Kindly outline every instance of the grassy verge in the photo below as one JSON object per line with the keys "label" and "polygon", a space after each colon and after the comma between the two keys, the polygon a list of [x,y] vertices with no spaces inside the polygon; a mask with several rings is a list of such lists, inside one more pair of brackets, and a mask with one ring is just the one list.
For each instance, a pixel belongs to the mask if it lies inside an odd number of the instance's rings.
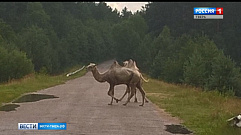
{"label": "grassy verge", "polygon": [[[16,98],[25,93],[38,91],[39,90],[53,86],[60,84],[62,84],[68,80],[76,78],[81,76],[85,74],[86,72],[86,70],[84,69],[79,72],[71,76],[67,77],[66,76],[67,73],[55,76],[51,76],[42,74],[34,74],[27,76],[24,78],[19,80],[15,80],[5,84],[1,84],[0,87],[0,105],[1,107],[2,103],[7,103],[12,101]],[[69,72],[72,72],[80,68],[79,67],[79,66],[71,69]]]}
{"label": "grassy verge", "polygon": [[161,108],[165,109],[168,112],[174,116],[178,117],[184,121],[183,125],[184,125],[198,135],[241,135],[241,129],[239,128],[230,127],[227,123],[226,120],[235,115],[241,113],[241,99],[231,96],[221,96],[218,92],[214,91],[205,92],[198,89],[185,86],[180,86],[166,83],[152,79],[148,83],[144,83],[143,86],[147,94],[147,96],[152,102],[156,104]]}

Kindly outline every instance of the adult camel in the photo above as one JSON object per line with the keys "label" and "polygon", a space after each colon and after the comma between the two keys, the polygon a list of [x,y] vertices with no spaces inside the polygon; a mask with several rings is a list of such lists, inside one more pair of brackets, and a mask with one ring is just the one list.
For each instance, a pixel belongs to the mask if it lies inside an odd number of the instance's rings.
{"label": "adult camel", "polygon": [[130,89],[131,93],[128,97],[127,101],[122,105],[127,105],[127,104],[134,95],[134,94],[136,87],[139,89],[142,95],[142,104],[139,106],[143,106],[144,104],[145,94],[144,90],[141,86],[141,76],[134,71],[132,69],[120,66],[117,61],[114,61],[114,62],[108,70],[103,73],[100,73],[97,68],[96,64],[92,63],[90,63],[87,67],[86,66],[87,70],[91,71],[96,81],[101,82],[99,83],[108,82],[110,86],[109,88],[108,95],[112,97],[111,101],[108,105],[112,105],[114,99],[115,99],[117,103],[119,101],[118,99],[114,97],[114,89],[115,85],[126,84],[128,89]]}
{"label": "adult camel", "polygon": [[[145,81],[143,82],[148,82],[149,80],[144,79],[144,78],[140,72],[138,67],[136,66],[136,62],[131,59],[128,60],[130,61],[125,61],[123,62],[124,66],[125,67],[129,68],[135,71],[136,72],[138,73],[136,74],[140,74],[141,80]],[[129,94],[130,92],[131,91],[127,88],[124,94],[119,100],[120,101],[124,98],[127,93]],[[136,89],[134,94],[135,96],[135,98],[134,102],[139,102],[137,100],[136,93]],[[149,102],[148,101],[145,96],[145,102]]]}

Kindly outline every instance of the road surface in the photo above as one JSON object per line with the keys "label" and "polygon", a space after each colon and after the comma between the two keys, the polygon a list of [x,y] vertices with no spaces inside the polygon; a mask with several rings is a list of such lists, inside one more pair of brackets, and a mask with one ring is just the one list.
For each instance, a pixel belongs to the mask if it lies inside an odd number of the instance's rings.
{"label": "road surface", "polygon": [[[35,134],[42,135],[172,135],[172,133],[165,131],[165,125],[178,124],[179,121],[169,116],[150,102],[145,104],[143,107],[139,106],[140,103],[133,103],[133,99],[125,106],[121,105],[126,101],[127,98],[118,103],[113,102],[113,105],[108,105],[111,99],[107,94],[109,86],[108,83],[100,83],[95,80],[91,72],[89,72],[82,77],[69,81],[64,84],[38,91],[36,93],[52,95],[60,98],[46,99],[34,102],[18,103],[19,107],[14,111],[4,112],[6,111],[0,111],[0,135],[31,135]],[[67,123],[67,130],[18,130],[18,123]],[[124,93],[126,86],[124,85],[115,86],[115,97],[120,98]],[[103,72],[109,68],[113,61],[107,61],[97,66],[100,72]],[[139,102],[141,101],[141,95],[139,91],[138,96]]]}

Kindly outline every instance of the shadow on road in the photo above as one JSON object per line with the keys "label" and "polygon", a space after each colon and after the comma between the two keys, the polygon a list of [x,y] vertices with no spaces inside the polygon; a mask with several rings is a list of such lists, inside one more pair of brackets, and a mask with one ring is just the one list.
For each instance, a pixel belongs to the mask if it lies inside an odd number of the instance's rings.
{"label": "shadow on road", "polygon": [[6,105],[5,105],[1,107],[0,106],[0,111],[4,111],[7,112],[12,111],[16,111],[16,108],[20,106],[21,105],[13,104],[8,104]]}
{"label": "shadow on road", "polygon": [[[15,103],[19,103],[30,102],[34,102],[45,99],[58,98],[60,98],[53,95],[39,94],[29,94],[27,95],[21,96],[21,97],[14,101],[12,102]],[[16,108],[20,106],[21,105],[15,104],[7,104],[5,105],[1,107],[0,106],[0,111],[4,111],[7,112],[12,111],[16,111]]]}
{"label": "shadow on road", "polygon": [[14,101],[13,102],[13,103],[17,103],[30,102],[34,102],[45,99],[56,98],[60,98],[53,95],[39,94],[27,94],[29,95],[25,95],[21,97]]}
{"label": "shadow on road", "polygon": [[171,132],[169,133],[180,134],[188,134],[193,133],[184,127],[185,126],[180,125],[176,125],[172,124],[173,125],[165,125],[166,127],[166,131]]}

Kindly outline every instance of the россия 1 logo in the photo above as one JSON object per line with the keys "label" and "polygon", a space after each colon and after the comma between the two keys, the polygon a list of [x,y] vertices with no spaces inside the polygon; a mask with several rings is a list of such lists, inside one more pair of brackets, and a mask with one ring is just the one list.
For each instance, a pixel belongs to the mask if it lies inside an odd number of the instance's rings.
{"label": "\u0440\u043e\u0441\u0441\u0438\u044f 1 logo", "polygon": [[221,7],[194,7],[194,19],[223,19],[223,8]]}

